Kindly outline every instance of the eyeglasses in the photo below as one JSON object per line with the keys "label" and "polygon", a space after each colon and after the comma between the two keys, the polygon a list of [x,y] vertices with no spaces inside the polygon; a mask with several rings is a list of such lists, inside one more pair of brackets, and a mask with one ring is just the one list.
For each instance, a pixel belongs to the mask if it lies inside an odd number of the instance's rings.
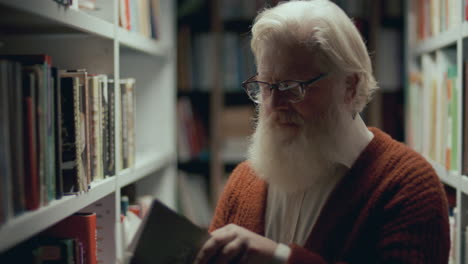
{"label": "eyeglasses", "polygon": [[242,83],[242,87],[244,88],[250,99],[254,102],[258,104],[262,103],[263,99],[268,98],[272,93],[273,89],[276,89],[282,92],[281,96],[287,97],[288,101],[292,103],[296,103],[301,101],[304,99],[306,88],[310,85],[324,78],[329,74],[323,73],[311,79],[306,81],[296,80],[286,80],[276,83],[271,83],[260,81],[255,80],[257,75],[251,77]]}

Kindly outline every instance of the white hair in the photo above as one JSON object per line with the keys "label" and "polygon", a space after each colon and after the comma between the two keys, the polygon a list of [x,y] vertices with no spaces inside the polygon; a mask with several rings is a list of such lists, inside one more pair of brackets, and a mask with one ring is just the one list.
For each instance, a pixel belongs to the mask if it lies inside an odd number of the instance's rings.
{"label": "white hair", "polygon": [[337,72],[345,76],[356,74],[359,80],[356,89],[356,96],[351,107],[354,112],[361,112],[370,100],[374,91],[378,88],[377,83],[372,73],[372,64],[365,45],[359,32],[349,17],[336,5],[328,0],[299,0],[281,3],[276,7],[264,10],[256,16],[252,30],[251,47],[258,64],[259,58],[264,47],[278,41],[300,45],[314,52],[324,70]]}

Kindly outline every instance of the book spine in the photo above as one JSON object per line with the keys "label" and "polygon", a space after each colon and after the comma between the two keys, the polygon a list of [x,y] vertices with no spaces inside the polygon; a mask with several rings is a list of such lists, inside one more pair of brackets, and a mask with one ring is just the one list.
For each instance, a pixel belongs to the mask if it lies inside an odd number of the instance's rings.
{"label": "book spine", "polygon": [[115,94],[115,105],[114,103],[115,111],[115,161],[116,173],[122,170],[123,168],[123,157],[122,153],[123,149],[122,142],[122,105],[121,90],[121,86],[119,82],[115,82],[114,90]]}
{"label": "book spine", "polygon": [[35,111],[36,111],[35,100],[35,78],[33,73],[23,69],[23,89],[24,107],[23,105],[24,115],[23,119],[24,123],[24,144],[25,176],[24,190],[26,198],[26,210],[32,210],[37,209],[40,205],[39,180],[37,162],[36,124]]}
{"label": "book spine", "polygon": [[78,94],[77,90],[80,86],[75,86],[74,78],[70,77],[64,77],[60,79],[61,81],[61,105],[62,111],[61,122],[62,160],[63,189],[65,194],[72,194],[79,191],[78,176],[80,171],[78,166],[79,162],[78,160],[79,154],[77,139],[80,140],[77,136],[77,131],[80,123],[75,118],[79,110],[79,100],[75,99]]}
{"label": "book spine", "polygon": [[113,177],[116,173],[116,106],[116,96],[115,92],[116,86],[113,80],[108,82],[108,101],[109,99],[108,106],[108,155],[107,174]]}
{"label": "book spine", "polygon": [[86,88],[82,85],[82,81],[79,77],[74,79],[75,80],[74,89],[74,98],[75,114],[74,118],[75,122],[75,141],[77,153],[77,159],[78,174],[77,181],[78,191],[83,191],[87,190],[88,186],[87,170],[86,147],[86,127],[84,110],[84,106],[83,89]]}
{"label": "book spine", "polygon": [[81,94],[85,97],[83,98],[84,108],[84,115],[85,137],[85,149],[84,153],[85,157],[86,170],[87,186],[86,190],[88,190],[92,181],[91,166],[91,143],[90,145],[91,139],[91,122],[92,124],[91,103],[90,101],[91,97],[91,92],[88,86],[87,78],[87,74],[84,70],[80,72],[84,75],[81,79],[83,86],[84,93]]}
{"label": "book spine", "polygon": [[91,110],[90,117],[91,117],[89,121],[90,127],[90,140],[88,145],[90,150],[91,155],[90,162],[90,169],[91,181],[97,179],[98,167],[97,169],[98,164],[97,160],[98,156],[97,149],[98,151],[98,136],[95,134],[98,133],[98,126],[97,124],[98,120],[96,115],[98,110],[96,90],[96,83],[97,79],[95,75],[87,78],[87,82],[90,93],[90,112]]}
{"label": "book spine", "polygon": [[135,99],[135,79],[131,78],[127,82],[126,86],[127,100],[127,115],[128,123],[127,121],[128,139],[128,150],[127,163],[128,167],[135,167],[136,151],[135,142],[136,138],[135,131],[136,118],[135,107],[136,106]]}
{"label": "book spine", "polygon": [[61,84],[57,68],[52,68],[52,74],[54,82],[54,102],[55,106],[54,117],[55,123],[54,127],[55,131],[55,189],[56,199],[60,199],[63,195],[63,178],[61,165],[62,163],[62,151],[61,128],[61,122],[60,122],[62,114],[61,107],[61,90],[60,86]]}
{"label": "book spine", "polygon": [[10,148],[9,113],[9,107],[8,84],[7,80],[8,76],[8,62],[5,60],[0,60],[0,133],[0,171],[1,191],[0,195],[1,199],[0,204],[0,224],[4,223],[13,216],[12,194],[11,190],[12,184],[12,174]]}
{"label": "book spine", "polygon": [[40,192],[41,196],[41,205],[47,205],[49,201],[48,200],[47,186],[49,174],[48,160],[47,143],[47,120],[46,116],[47,110],[47,67],[46,63],[41,65],[40,74],[41,74],[38,92],[38,115],[39,145],[40,174],[41,184],[40,183],[41,188]]}
{"label": "book spine", "polygon": [[56,164],[55,131],[55,93],[54,80],[53,80],[51,64],[49,62],[45,62],[47,75],[46,80],[47,80],[46,93],[47,101],[46,108],[46,120],[47,154],[46,158],[47,162],[47,168],[48,174],[46,175],[47,179],[47,200],[50,201],[54,200],[56,196],[56,173]]}
{"label": "book spine", "polygon": [[121,96],[121,125],[120,127],[121,131],[121,135],[120,140],[122,148],[121,157],[122,155],[122,169],[128,168],[128,159],[129,151],[128,146],[129,148],[128,139],[129,141],[128,128],[128,104],[126,84],[126,80],[121,80],[120,88]]}
{"label": "book spine", "polygon": [[9,64],[10,72],[9,70],[10,90],[10,101],[13,102],[10,106],[10,136],[12,136],[12,140],[10,142],[10,147],[14,176],[12,177],[13,183],[13,201],[15,214],[19,214],[24,211],[26,207],[25,203],[24,182],[25,168],[24,170],[23,137],[23,114],[22,103],[23,99],[22,92],[22,77],[21,64],[17,62],[10,62]]}
{"label": "book spine", "polygon": [[101,125],[102,129],[101,131],[102,145],[102,161],[103,173],[105,177],[110,176],[108,168],[109,164],[109,126],[108,128],[109,120],[109,110],[108,89],[108,85],[107,76],[103,76],[100,81],[101,105],[101,113],[102,121]]}

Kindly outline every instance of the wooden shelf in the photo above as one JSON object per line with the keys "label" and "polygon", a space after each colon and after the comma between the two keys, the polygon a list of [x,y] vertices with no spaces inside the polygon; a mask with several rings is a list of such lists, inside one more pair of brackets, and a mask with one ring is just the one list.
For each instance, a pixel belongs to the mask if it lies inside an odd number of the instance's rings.
{"label": "wooden shelf", "polygon": [[[55,24],[61,27],[69,27],[69,28],[80,32],[89,33],[106,38],[111,39],[114,37],[114,25],[110,22],[82,11],[71,8],[67,8],[51,0],[36,0],[32,1],[28,0],[18,0],[14,1],[8,0],[0,0],[0,8],[8,7],[21,12],[26,12],[28,16],[22,16],[18,15],[18,20],[20,25],[24,25],[28,24],[34,25],[38,23],[38,21],[46,23],[44,27],[40,27],[45,29],[47,34],[47,26],[53,26]],[[32,20],[29,24],[26,20]]]}
{"label": "wooden shelf", "polygon": [[110,177],[103,180],[91,183],[91,188],[88,192],[77,195],[64,196],[61,199],[52,201],[49,205],[39,208],[38,210],[26,212],[10,220],[0,227],[0,252],[3,252],[18,243],[40,232],[50,226],[92,203],[115,191],[116,177]]}

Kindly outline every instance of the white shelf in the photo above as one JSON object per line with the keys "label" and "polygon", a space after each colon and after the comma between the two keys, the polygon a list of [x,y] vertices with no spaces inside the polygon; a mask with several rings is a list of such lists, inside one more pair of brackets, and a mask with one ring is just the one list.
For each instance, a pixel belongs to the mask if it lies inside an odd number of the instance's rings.
{"label": "white shelf", "polygon": [[0,0],[0,4],[30,13],[60,23],[60,24],[86,33],[90,33],[110,39],[114,37],[114,26],[112,23],[100,18],[88,14],[82,11],[71,8],[67,8],[51,0],[18,0],[14,1],[8,0]]}
{"label": "white shelf", "polygon": [[118,182],[119,187],[123,187],[136,181],[158,170],[171,162],[175,160],[175,154],[167,152],[165,153],[162,152],[149,155],[137,155],[136,164],[135,168],[130,168],[126,169],[119,173],[119,177]]}
{"label": "white shelf", "polygon": [[461,181],[461,177],[457,172],[453,171],[447,171],[445,167],[442,165],[438,163],[433,161],[426,157],[426,158],[431,164],[438,175],[442,182],[454,188],[458,188],[460,185]]}
{"label": "white shelf", "polygon": [[117,38],[120,43],[124,46],[130,48],[147,53],[151,55],[162,56],[166,55],[167,50],[161,42],[162,41],[155,40],[144,36],[139,33],[135,32],[129,31],[120,27],[117,30]]}
{"label": "white shelf", "polygon": [[[448,30],[430,38],[422,41],[417,44],[414,50],[413,55],[420,55],[426,53],[433,52],[444,47],[451,45],[456,44],[457,40],[459,39],[460,35],[461,26],[455,26]],[[463,29],[467,26],[463,23]]]}
{"label": "white shelf", "polygon": [[466,195],[468,195],[468,176],[464,175],[462,175],[461,178],[460,183],[461,181],[460,185],[461,191]]}
{"label": "white shelf", "polygon": [[0,252],[2,252],[22,241],[42,231],[48,227],[92,203],[115,191],[116,186],[116,177],[111,177],[91,184],[91,188],[88,192],[76,195],[65,196],[58,200],[54,200],[48,205],[37,210],[33,211],[27,212],[9,221],[0,227],[0,241]]}

